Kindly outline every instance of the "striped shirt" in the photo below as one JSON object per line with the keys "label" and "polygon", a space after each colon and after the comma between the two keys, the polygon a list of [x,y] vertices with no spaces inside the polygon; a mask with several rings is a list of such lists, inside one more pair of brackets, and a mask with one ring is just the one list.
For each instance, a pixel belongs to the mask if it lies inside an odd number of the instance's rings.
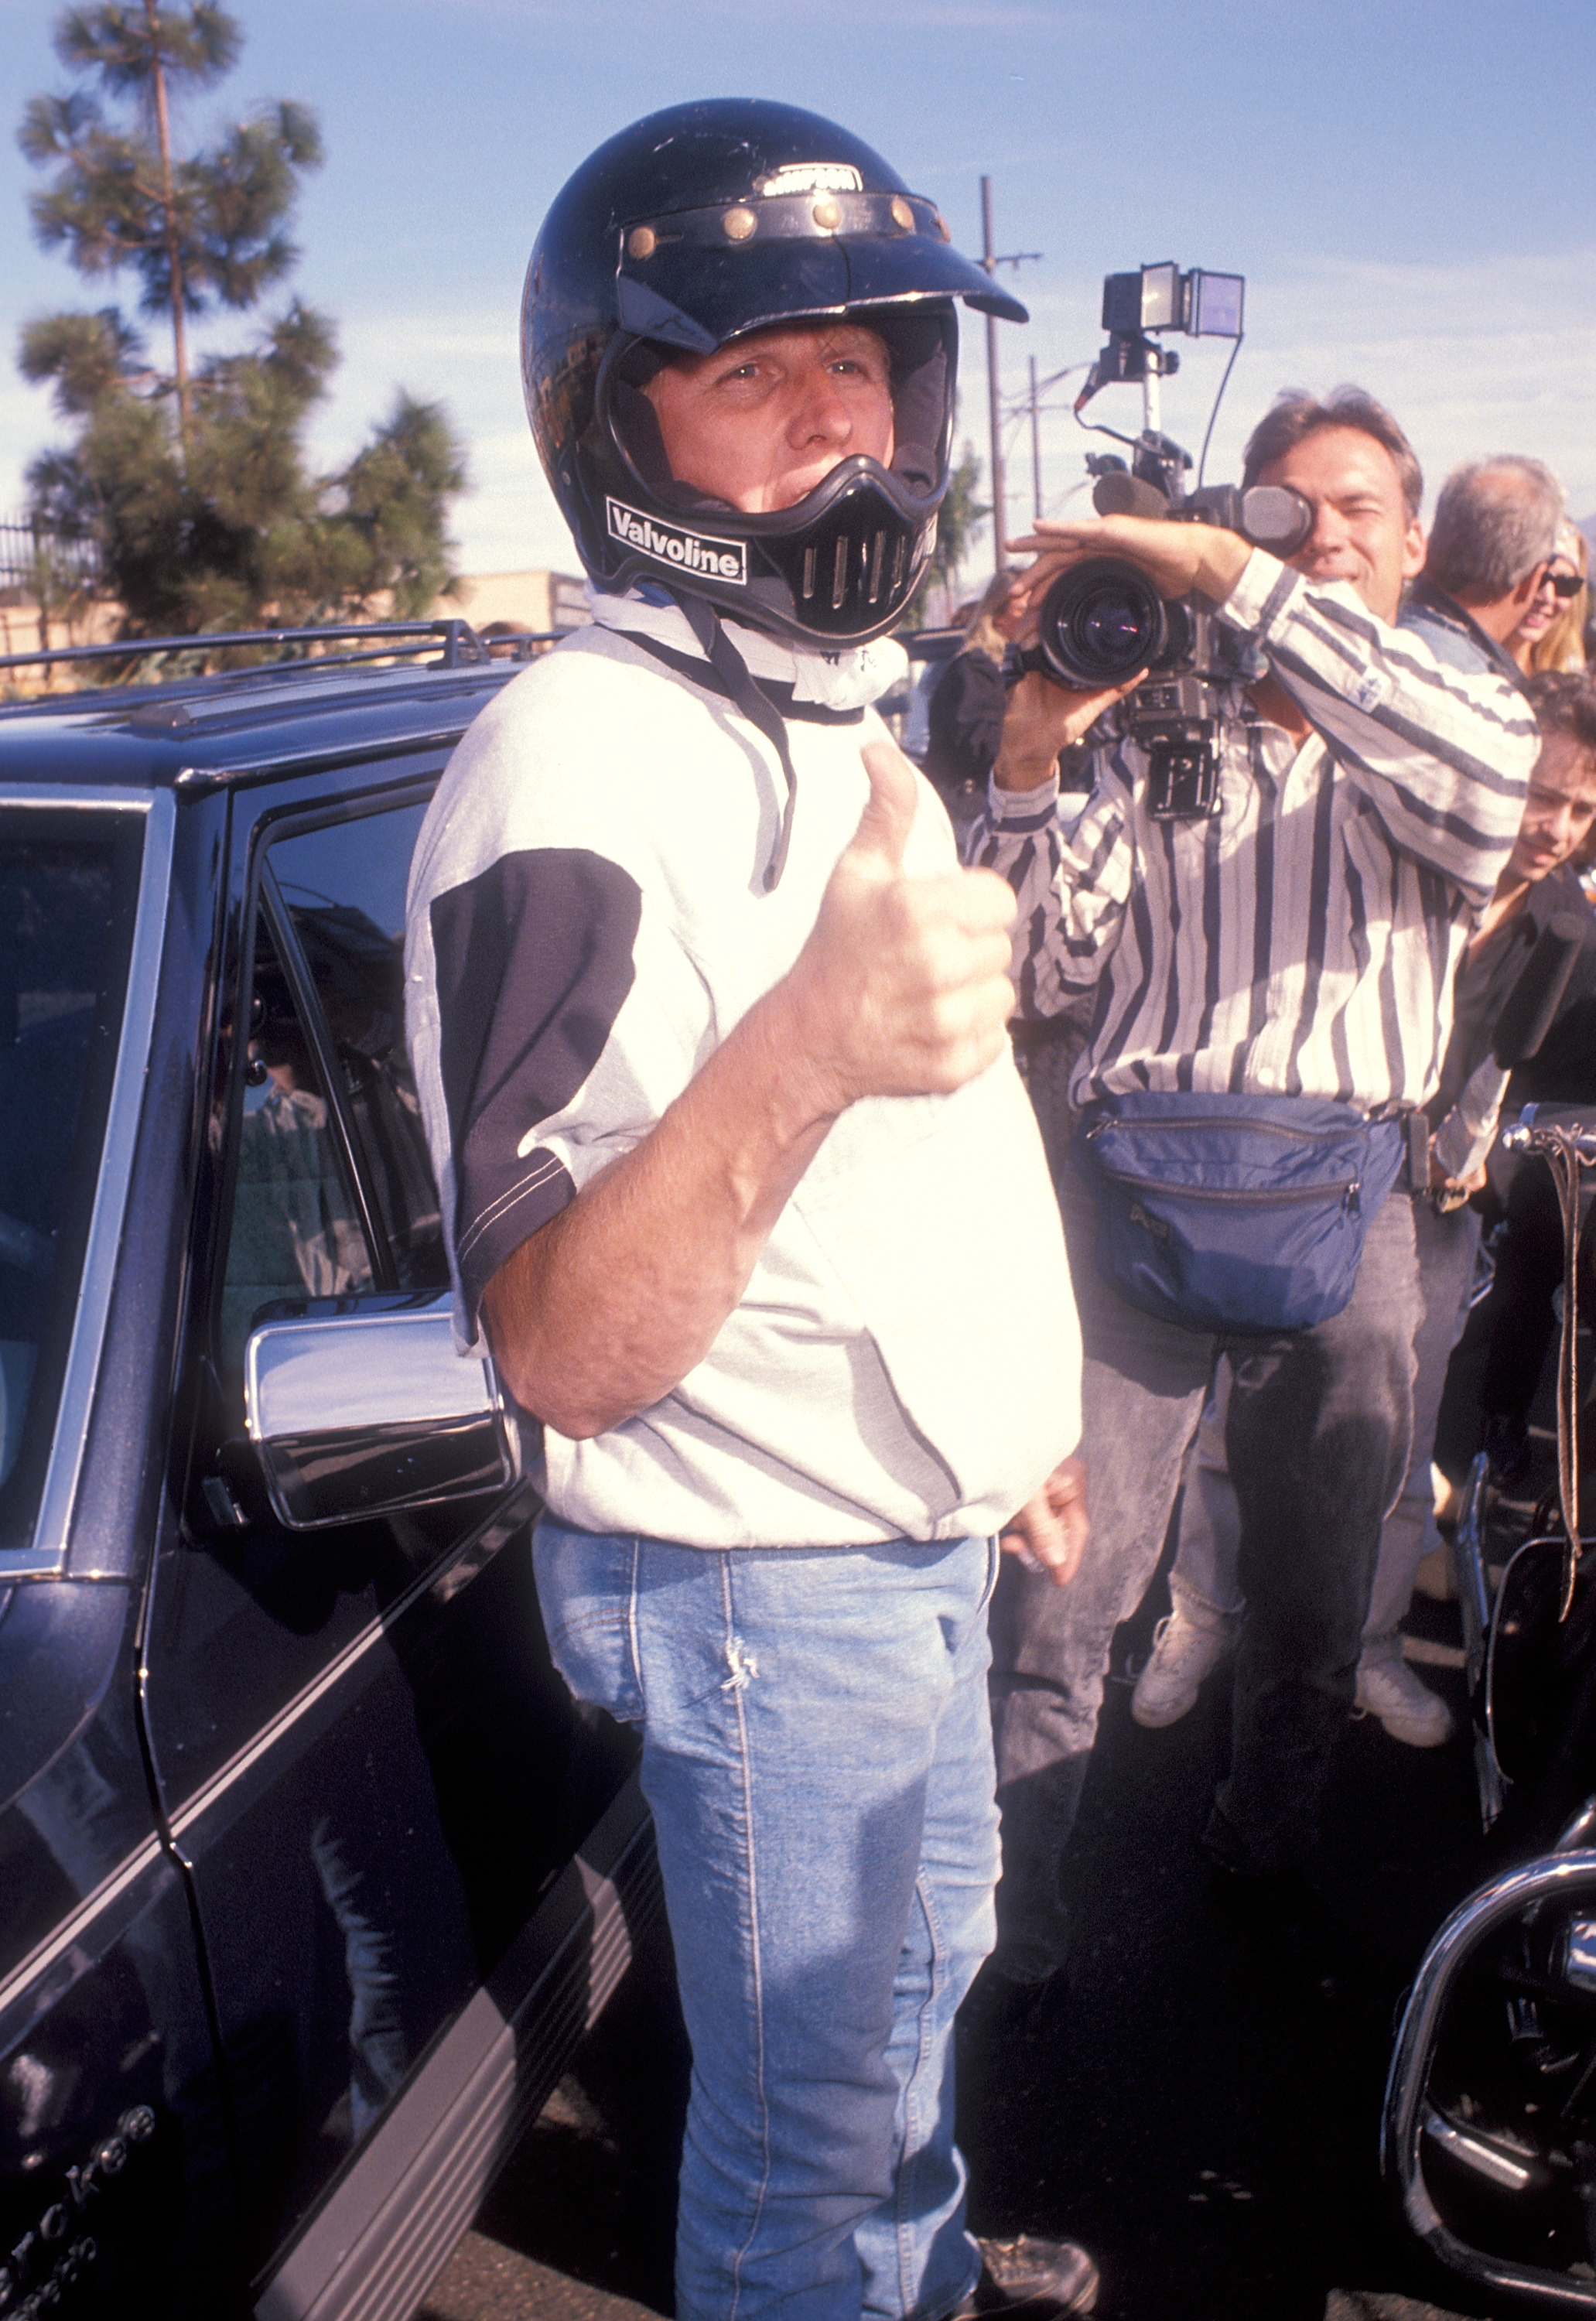
{"label": "striped shirt", "polygon": [[1124,734],[1097,750],[1085,811],[1062,815],[1055,781],[1026,793],[991,790],[969,856],[1006,876],[1018,898],[1014,970],[1022,1016],[1050,1018],[1095,991],[1090,1033],[1071,1079],[1071,1104],[1137,1089],[1296,1094],[1350,1102],[1367,1111],[1422,1105],[1435,1089],[1449,1029],[1453,973],[1471,928],[1512,847],[1538,740],[1528,705],[1500,677],[1444,668],[1418,638],[1379,622],[1346,584],[1311,583],[1255,551],[1224,608],[1225,619],[1263,643],[1272,674],[1297,701],[1314,729],[1302,743],[1260,715],[1238,687],[1218,733],[1220,809],[1203,821],[1154,821],[1145,809],[1147,751]]}

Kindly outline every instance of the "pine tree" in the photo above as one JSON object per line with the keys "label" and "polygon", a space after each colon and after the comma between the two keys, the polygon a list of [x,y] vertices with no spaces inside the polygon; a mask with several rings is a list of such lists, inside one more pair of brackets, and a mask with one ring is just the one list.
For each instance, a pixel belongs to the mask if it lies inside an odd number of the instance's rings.
{"label": "pine tree", "polygon": [[181,156],[172,150],[169,96],[213,87],[236,62],[243,40],[237,20],[209,0],[163,9],[153,0],[70,9],[55,28],[57,55],[83,79],[68,95],[34,97],[19,132],[23,153],[54,177],[30,203],[35,234],[87,278],[132,271],[145,315],[169,315],[175,361],[169,378],[149,362],[141,337],[115,307],[37,318],[23,329],[18,366],[29,381],[51,384],[56,412],[77,429],[71,449],[41,453],[27,471],[32,516],[58,533],[97,542],[107,585],[123,604],[130,635],[351,616],[386,595],[395,613],[420,612],[451,585],[446,509],[466,478],[444,411],[399,393],[390,417],[342,473],[316,478],[306,469],[301,435],[338,361],[332,323],[295,301],[247,350],[190,361],[186,322],[220,307],[246,313],[289,273],[298,254],[286,230],[302,171],[321,161],[320,132],[306,107],[279,103],[226,130],[211,147]]}
{"label": "pine tree", "polygon": [[972,445],[966,440],[957,464],[952,470],[947,491],[938,513],[937,542],[923,578],[907,610],[905,624],[911,628],[926,624],[937,610],[946,618],[954,599],[956,577],[969,551],[974,536],[991,512],[989,505],[977,500],[981,471],[980,460]]}
{"label": "pine tree", "polygon": [[[190,412],[186,317],[214,304],[244,310],[291,269],[298,253],[280,229],[296,195],[298,173],[322,161],[319,131],[307,108],[283,103],[231,128],[214,148],[173,161],[169,93],[208,88],[232,69],[243,43],[238,22],[210,0],[196,0],[186,12],[159,8],[155,0],[68,10],[56,28],[54,46],[63,64],[89,81],[64,96],[38,96],[26,110],[18,142],[36,166],[58,165],[53,184],[29,203],[36,234],[46,249],[64,242],[74,269],[90,278],[132,266],[141,278],[146,313],[171,313],[180,427],[186,435]],[[132,105],[135,123],[121,129],[105,118],[101,96]]]}

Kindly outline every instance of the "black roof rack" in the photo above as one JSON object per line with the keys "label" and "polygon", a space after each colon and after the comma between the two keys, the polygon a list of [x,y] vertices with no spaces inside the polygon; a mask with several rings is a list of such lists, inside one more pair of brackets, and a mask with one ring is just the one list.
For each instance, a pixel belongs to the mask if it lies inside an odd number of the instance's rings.
{"label": "black roof rack", "polygon": [[337,667],[422,652],[436,641],[443,646],[437,666],[451,669],[486,664],[496,659],[523,659],[555,642],[565,631],[514,632],[485,640],[465,620],[450,618],[412,622],[358,623],[133,639],[0,655],[0,670],[35,666],[147,658],[171,652],[190,653],[239,648],[280,647],[348,640],[385,640],[362,651],[343,653],[293,656],[284,665],[296,670]]}

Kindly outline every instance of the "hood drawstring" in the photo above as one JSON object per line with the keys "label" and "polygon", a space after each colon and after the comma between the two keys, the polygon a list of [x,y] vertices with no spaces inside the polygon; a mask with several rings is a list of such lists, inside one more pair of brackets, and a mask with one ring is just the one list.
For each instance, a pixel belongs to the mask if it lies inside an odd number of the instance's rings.
{"label": "hood drawstring", "polygon": [[671,592],[712,669],[720,678],[734,704],[773,746],[779,757],[788,790],[776,843],[762,880],[766,893],[772,891],[780,879],[788,858],[796,804],[796,775],[789,751],[785,720],[763,691],[722,626],[716,608],[704,598]]}

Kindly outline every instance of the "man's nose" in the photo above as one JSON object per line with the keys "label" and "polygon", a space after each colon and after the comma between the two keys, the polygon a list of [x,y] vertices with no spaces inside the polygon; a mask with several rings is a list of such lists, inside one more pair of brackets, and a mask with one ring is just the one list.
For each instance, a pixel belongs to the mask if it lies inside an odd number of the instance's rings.
{"label": "man's nose", "polygon": [[847,404],[829,373],[822,370],[807,375],[801,383],[791,425],[792,439],[798,442],[840,442],[846,440],[852,429],[852,416]]}
{"label": "man's nose", "polygon": [[1325,553],[1342,546],[1345,536],[1345,527],[1332,504],[1318,503],[1314,506],[1312,529],[1308,542],[1309,553]]}

